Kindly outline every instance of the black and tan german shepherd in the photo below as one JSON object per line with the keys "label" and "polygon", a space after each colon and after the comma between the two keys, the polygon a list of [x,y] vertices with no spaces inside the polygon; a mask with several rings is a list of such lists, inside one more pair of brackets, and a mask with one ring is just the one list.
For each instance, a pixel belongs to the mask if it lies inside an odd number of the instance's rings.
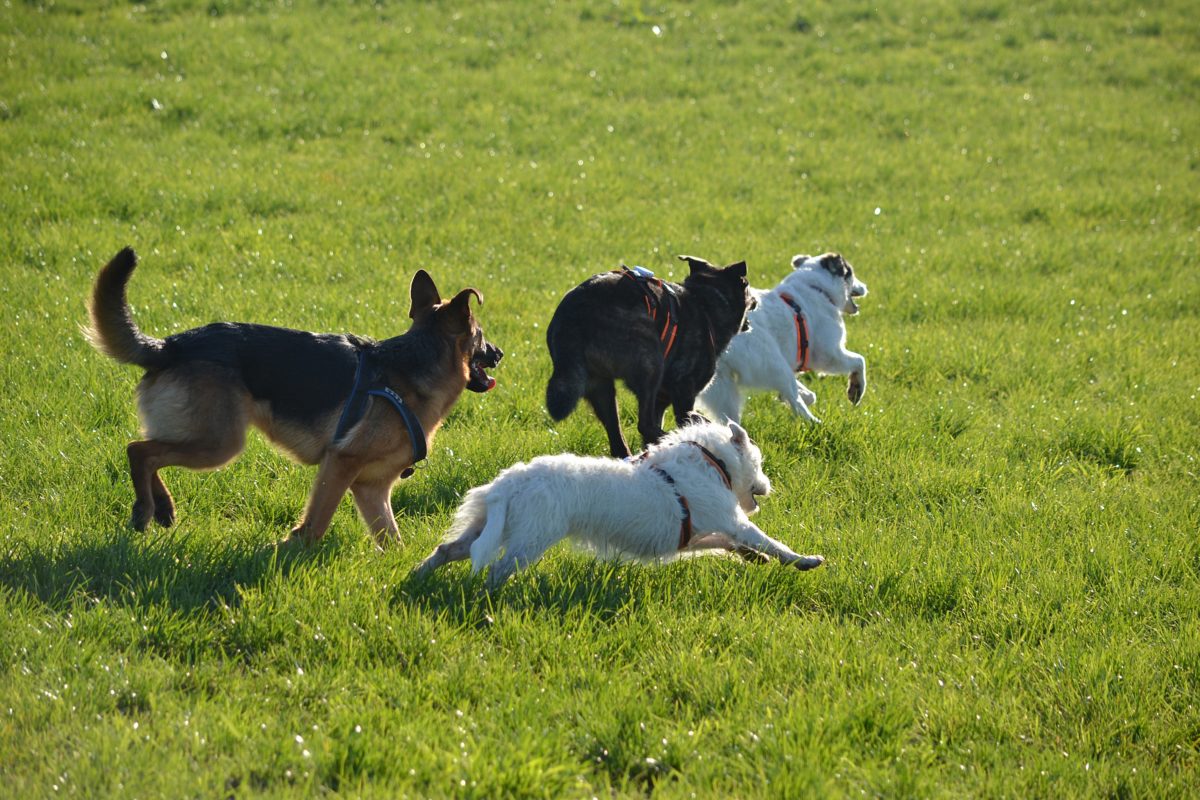
{"label": "black and tan german shepherd", "polygon": [[344,493],[349,489],[365,522],[381,545],[399,538],[390,502],[391,487],[426,453],[433,436],[464,389],[484,393],[496,384],[485,370],[498,364],[503,352],[487,341],[470,308],[470,296],[483,301],[476,289],[466,288],[449,301],[442,300],[431,276],[418,270],[410,286],[412,324],[407,333],[381,341],[350,334],[321,334],[248,323],[216,322],[159,340],[142,332],[132,318],[124,291],[138,260],[133,250],[126,247],[99,272],[91,298],[89,339],[102,354],[147,370],[138,387],[138,405],[146,439],[128,444],[127,452],[135,496],[130,525],[142,531],[152,518],[165,527],[175,522],[175,505],[158,471],[167,465],[212,470],[231,461],[243,450],[248,426],[253,425],[302,463],[320,465],[304,515],[290,536],[310,544],[322,538]]}
{"label": "black and tan german shepherd", "polygon": [[615,381],[621,378],[638,399],[638,429],[646,446],[654,443],[663,435],[662,420],[666,407],[671,406],[678,426],[691,420],[695,398],[713,377],[717,360],[735,334],[746,328],[746,312],[756,304],[749,292],[744,261],[720,269],[701,258],[679,256],[691,269],[682,285],[660,280],[638,267],[595,275],[566,294],[558,306],[547,329],[547,342],[553,366],[546,397],[547,409],[554,420],[562,420],[572,412],[581,397],[586,398],[606,430],[612,455],[621,458],[631,455],[619,425]]}

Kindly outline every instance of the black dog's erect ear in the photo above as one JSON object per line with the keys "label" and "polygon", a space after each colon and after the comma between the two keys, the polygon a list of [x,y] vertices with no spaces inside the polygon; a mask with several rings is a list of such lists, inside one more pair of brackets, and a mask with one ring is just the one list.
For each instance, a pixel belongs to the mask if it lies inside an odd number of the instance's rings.
{"label": "black dog's erect ear", "polygon": [[425,270],[421,269],[414,275],[410,289],[411,305],[409,317],[415,321],[427,316],[442,299],[432,278]]}
{"label": "black dog's erect ear", "polygon": [[715,269],[714,265],[704,259],[687,255],[679,255],[678,259],[687,263],[691,272],[695,272],[699,268]]}
{"label": "black dog's erect ear", "polygon": [[466,288],[461,291],[450,301],[438,309],[438,320],[453,334],[462,334],[470,331],[471,312],[470,305],[470,297],[473,295],[481,305],[483,301],[482,295],[474,288]]}
{"label": "black dog's erect ear", "polygon": [[747,275],[747,266],[745,261],[739,261],[724,268],[724,271],[730,272],[740,277],[745,278]]}

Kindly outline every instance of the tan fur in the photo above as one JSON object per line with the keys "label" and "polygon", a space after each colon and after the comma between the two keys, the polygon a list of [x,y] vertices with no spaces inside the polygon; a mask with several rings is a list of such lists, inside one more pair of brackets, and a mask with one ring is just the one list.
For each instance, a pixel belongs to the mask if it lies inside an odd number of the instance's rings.
{"label": "tan fur", "polygon": [[[165,466],[182,466],[194,469],[214,469],[229,463],[243,451],[249,426],[259,428],[268,439],[302,463],[319,466],[304,515],[290,537],[310,544],[322,538],[343,495],[350,490],[358,509],[380,545],[398,539],[398,528],[390,506],[391,489],[404,471],[414,464],[414,444],[400,414],[386,402],[372,397],[362,418],[335,443],[334,436],[343,409],[340,405],[309,424],[274,417],[269,402],[254,399],[237,369],[202,360],[171,364],[163,352],[164,343],[138,331],[125,301],[124,286],[136,263],[136,256],[127,248],[100,272],[89,308],[93,323],[89,336],[99,351],[125,362],[141,364],[149,369],[138,386],[138,409],[146,439],[129,443],[127,451],[135,496],[131,524],[143,530],[152,518],[165,526],[175,521],[174,501],[158,472]],[[453,301],[442,301],[430,277],[421,270],[412,282],[414,324],[442,324],[434,312],[452,302],[454,320],[436,329],[454,337],[454,347],[428,373],[436,378],[417,382],[393,375],[387,383],[419,417],[428,445],[470,380],[470,361],[476,347],[488,346],[470,310],[467,293],[479,297],[474,289],[463,290]]]}

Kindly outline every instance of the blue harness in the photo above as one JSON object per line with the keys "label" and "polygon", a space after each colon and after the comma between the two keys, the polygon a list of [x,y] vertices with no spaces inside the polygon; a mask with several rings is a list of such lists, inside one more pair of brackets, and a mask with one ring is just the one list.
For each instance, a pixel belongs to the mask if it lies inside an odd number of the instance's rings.
{"label": "blue harness", "polygon": [[365,413],[368,399],[372,397],[379,397],[390,403],[400,415],[407,429],[413,448],[413,465],[405,469],[401,474],[401,478],[407,478],[413,474],[415,465],[427,457],[428,448],[425,434],[417,416],[398,394],[386,385],[378,388],[363,389],[365,371],[364,366],[367,356],[366,351],[359,349],[353,385],[332,439],[336,442],[342,438],[346,432],[361,420]]}

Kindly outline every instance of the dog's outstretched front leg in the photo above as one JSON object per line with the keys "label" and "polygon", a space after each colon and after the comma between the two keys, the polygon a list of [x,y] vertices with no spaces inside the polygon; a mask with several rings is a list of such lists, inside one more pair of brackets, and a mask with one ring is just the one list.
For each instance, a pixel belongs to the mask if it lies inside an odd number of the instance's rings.
{"label": "dog's outstretched front leg", "polygon": [[289,539],[298,539],[308,545],[320,540],[326,532],[339,503],[359,471],[359,464],[336,452],[328,452],[322,461],[317,473],[304,516],[301,521],[291,532]]}
{"label": "dog's outstretched front leg", "polygon": [[398,526],[393,513],[390,500],[392,484],[388,482],[365,482],[360,480],[353,483],[350,488],[357,507],[369,529],[374,536],[379,547],[383,548],[390,544],[399,542]]}
{"label": "dog's outstretched front leg", "polygon": [[740,512],[739,519],[728,534],[735,542],[756,551],[778,559],[785,564],[804,570],[815,568],[824,563],[824,557],[819,555],[801,555],[796,553],[781,542],[775,540],[766,534]]}
{"label": "dog's outstretched front leg", "polygon": [[707,551],[722,551],[736,555],[749,563],[768,563],[771,559],[764,554],[733,541],[723,534],[715,533],[692,540],[687,549],[691,553],[703,554]]}

